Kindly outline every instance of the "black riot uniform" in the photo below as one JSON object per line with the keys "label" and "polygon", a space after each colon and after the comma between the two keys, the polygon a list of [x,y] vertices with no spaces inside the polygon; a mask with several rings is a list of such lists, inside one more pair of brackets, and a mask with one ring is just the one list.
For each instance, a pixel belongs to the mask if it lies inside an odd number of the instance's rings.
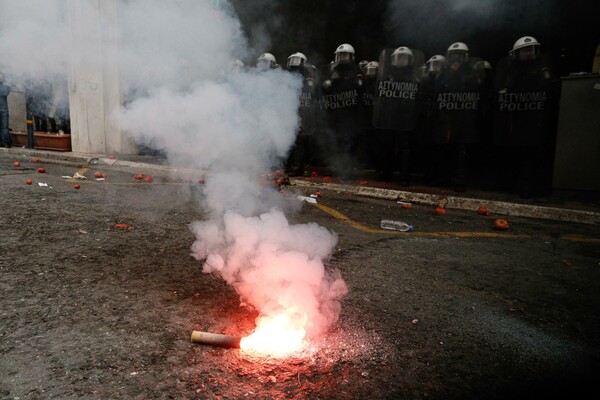
{"label": "black riot uniform", "polygon": [[445,57],[441,55],[433,55],[419,71],[419,79],[420,79],[418,100],[419,109],[416,140],[418,153],[416,157],[418,161],[420,169],[424,172],[425,180],[430,181],[435,178],[435,148],[433,138],[433,121],[436,107],[435,88],[435,82],[437,77],[442,71],[445,61]]}
{"label": "black riot uniform", "polygon": [[549,170],[548,148],[551,144],[553,97],[553,89],[549,64],[545,58],[540,55],[540,43],[530,35],[518,39],[508,57],[500,61],[494,85],[494,142],[498,147],[498,153],[503,155],[497,159],[497,163],[504,176],[508,178],[510,186],[516,186],[522,197],[528,197],[536,186],[541,189],[539,184],[545,172],[539,170],[536,177],[534,169],[540,166]]}
{"label": "black riot uniform", "polygon": [[327,157],[329,165],[333,168],[334,172],[347,179],[352,177],[355,160],[356,140],[359,130],[357,124],[362,104],[361,100],[363,87],[362,76],[358,67],[354,62],[354,49],[349,44],[342,44],[336,51],[336,60],[332,66],[330,78],[323,83],[322,88],[321,106],[327,120],[327,128],[326,132],[329,144]]}
{"label": "black riot uniform", "polygon": [[[466,183],[466,162],[468,146],[478,142],[482,123],[482,88],[480,76],[474,71],[468,61],[468,48],[464,43],[458,42],[449,46],[445,67],[436,80],[434,90],[435,102],[435,111],[433,125],[433,138],[438,146],[438,154],[436,158],[438,162],[437,170],[440,174],[441,184],[453,184],[456,191],[464,191]],[[450,176],[446,173],[450,171]]]}
{"label": "black riot uniform", "polygon": [[302,90],[298,94],[298,110],[300,118],[300,128],[293,148],[288,159],[286,168],[288,175],[295,176],[301,175],[308,170],[308,165],[314,161],[314,145],[313,140],[317,127],[317,100],[316,69],[313,65],[309,64],[305,55],[301,53],[294,53],[288,57],[287,70],[300,76],[303,82]]}
{"label": "black riot uniform", "polygon": [[373,114],[373,125],[380,130],[380,148],[382,152],[379,169],[381,179],[390,180],[397,160],[399,167],[401,185],[408,185],[411,137],[417,125],[419,80],[415,66],[422,64],[423,58],[421,52],[402,46],[395,49],[384,49],[380,55],[379,68]]}
{"label": "black riot uniform", "polygon": [[376,168],[377,152],[377,129],[373,127],[372,121],[373,117],[374,100],[376,95],[377,75],[379,64],[376,60],[367,63],[363,70],[362,108],[359,118],[359,127],[360,131],[358,135],[358,160],[368,169]]}

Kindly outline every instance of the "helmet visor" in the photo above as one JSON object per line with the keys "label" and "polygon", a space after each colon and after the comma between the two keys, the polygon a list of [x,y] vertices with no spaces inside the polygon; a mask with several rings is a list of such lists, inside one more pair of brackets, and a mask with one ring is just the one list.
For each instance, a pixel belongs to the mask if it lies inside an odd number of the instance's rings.
{"label": "helmet visor", "polygon": [[303,59],[299,56],[292,56],[288,58],[288,67],[297,67],[302,65],[303,63]]}
{"label": "helmet visor", "polygon": [[516,50],[516,56],[518,60],[522,61],[526,61],[533,60],[537,58],[539,54],[539,46],[535,46],[531,45],[533,46],[526,46]]}
{"label": "helmet visor", "polygon": [[463,64],[467,62],[468,57],[467,52],[463,51],[450,51],[448,55],[448,60],[450,64],[459,63],[459,64]]}
{"label": "helmet visor", "polygon": [[392,65],[398,67],[402,67],[411,66],[413,62],[413,56],[409,54],[394,54],[396,55],[392,55],[391,62]]}
{"label": "helmet visor", "polygon": [[432,73],[439,73],[442,69],[443,65],[443,61],[439,60],[434,60],[436,61],[430,61],[428,65],[428,71]]}
{"label": "helmet visor", "polygon": [[354,57],[352,53],[346,52],[339,52],[335,54],[335,62],[337,63],[343,61],[352,61]]}
{"label": "helmet visor", "polygon": [[272,68],[273,61],[265,59],[262,59],[257,61],[257,69],[262,70],[266,70]]}
{"label": "helmet visor", "polygon": [[366,76],[371,78],[376,77],[378,68],[377,66],[369,65],[367,65],[366,68]]}

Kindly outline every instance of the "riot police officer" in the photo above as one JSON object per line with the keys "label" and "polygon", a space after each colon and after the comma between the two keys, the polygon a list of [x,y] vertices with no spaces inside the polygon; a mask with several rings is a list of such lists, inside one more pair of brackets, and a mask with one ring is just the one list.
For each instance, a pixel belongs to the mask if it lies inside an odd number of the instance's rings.
{"label": "riot police officer", "polygon": [[424,64],[420,71],[419,100],[419,116],[417,141],[419,145],[417,148],[419,152],[417,159],[419,162],[424,173],[425,178],[428,182],[436,177],[435,158],[436,155],[433,138],[433,120],[435,113],[436,100],[434,92],[436,79],[442,71],[446,60],[443,55],[434,55]]}
{"label": "riot police officer", "polygon": [[[503,166],[502,171],[509,172],[511,183],[515,183],[521,196],[528,197],[534,188],[534,180],[548,179],[551,161],[550,147],[551,143],[552,88],[551,83],[551,72],[548,61],[540,54],[541,45],[533,36],[524,36],[517,40],[506,58],[499,62],[497,75],[494,86],[494,142],[502,153],[504,160],[510,159],[510,165]],[[534,175],[534,168],[540,164],[547,170],[541,172],[536,178]]]}
{"label": "riot police officer", "polygon": [[301,123],[295,144],[288,159],[286,169],[289,176],[296,176],[302,174],[306,169],[307,165],[313,160],[313,139],[316,129],[316,109],[317,95],[315,81],[315,69],[313,65],[309,64],[305,55],[301,52],[297,52],[292,54],[288,57],[286,66],[287,70],[297,75],[302,79],[303,83],[302,89],[298,94],[299,114]]}
{"label": "riot police officer", "polygon": [[436,159],[438,163],[437,168],[439,183],[444,184],[453,184],[456,191],[464,191],[466,186],[466,172],[467,150],[470,145],[478,142],[482,122],[481,105],[481,81],[469,63],[469,48],[464,42],[457,42],[450,45],[447,51],[445,65],[435,82],[434,93],[436,104],[433,125],[433,138],[438,148]]}
{"label": "riot police officer", "polygon": [[381,180],[391,180],[396,160],[399,164],[400,180],[401,185],[409,185],[409,169],[411,136],[416,127],[418,111],[417,104],[417,96],[419,89],[419,81],[415,67],[415,50],[402,46],[395,49],[384,49],[380,55],[380,68],[378,76],[373,115],[373,125],[380,130],[380,148],[382,152],[379,170]]}
{"label": "riot police officer", "polygon": [[355,62],[355,51],[352,45],[345,43],[338,46],[334,53],[335,57],[330,76],[322,85],[322,92],[321,105],[327,120],[326,134],[328,139],[328,164],[345,179],[350,179],[352,175],[358,130],[357,125],[357,119],[360,112],[363,80],[360,71]]}
{"label": "riot police officer", "polygon": [[367,168],[372,169],[377,168],[377,159],[378,161],[377,146],[378,130],[372,125],[374,104],[376,93],[377,77],[379,66],[378,61],[371,61],[364,67],[364,73],[362,103],[363,107],[361,115],[361,133],[359,136],[359,151]]}

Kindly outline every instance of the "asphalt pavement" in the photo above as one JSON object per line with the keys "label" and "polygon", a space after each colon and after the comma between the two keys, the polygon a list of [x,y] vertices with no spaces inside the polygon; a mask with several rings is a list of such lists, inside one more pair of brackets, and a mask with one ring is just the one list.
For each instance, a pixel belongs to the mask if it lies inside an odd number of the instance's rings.
{"label": "asphalt pavement", "polygon": [[[468,188],[465,192],[459,193],[450,188],[427,185],[416,185],[404,187],[392,182],[384,182],[368,179],[369,173],[361,173],[362,177],[354,180],[344,180],[332,176],[292,177],[291,184],[308,193],[321,190],[329,190],[352,195],[425,205],[440,206],[449,209],[476,210],[481,207],[485,208],[495,215],[503,215],[596,225],[600,224],[600,193],[554,191],[548,194],[527,198],[521,198],[515,193],[475,188]],[[69,152],[57,152],[14,147],[9,149],[0,147],[1,154],[9,154],[18,157],[39,157],[50,163],[71,163],[77,165],[103,165],[117,169],[131,169],[137,171],[152,171],[156,173],[204,174],[207,172],[169,166],[164,157],[141,155],[124,155],[112,156],[105,154],[84,154]]]}

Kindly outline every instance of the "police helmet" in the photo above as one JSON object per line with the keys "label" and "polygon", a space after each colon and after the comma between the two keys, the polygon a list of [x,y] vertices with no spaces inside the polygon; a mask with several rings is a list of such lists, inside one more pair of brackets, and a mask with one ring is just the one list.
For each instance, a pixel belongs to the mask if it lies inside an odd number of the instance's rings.
{"label": "police helmet", "polygon": [[525,36],[518,39],[514,44],[512,50],[508,53],[513,59],[524,60],[529,60],[534,59],[538,57],[541,45],[534,37],[530,36]]}
{"label": "police helmet", "polygon": [[354,47],[351,45],[346,43],[338,46],[335,52],[334,51],[335,57],[334,61],[337,63],[341,61],[352,61],[354,60],[355,52]]}
{"label": "police helmet", "polygon": [[300,52],[296,52],[288,57],[287,62],[287,66],[290,67],[298,67],[302,65],[307,61],[307,57],[302,53]]}
{"label": "police helmet", "polygon": [[258,57],[257,62],[257,68],[261,70],[265,70],[275,68],[277,67],[276,60],[276,58],[270,53],[263,53]]}
{"label": "police helmet", "polygon": [[394,51],[391,56],[391,63],[393,66],[400,67],[410,66],[413,64],[414,58],[412,50],[405,46],[401,46]]}
{"label": "police helmet", "polygon": [[372,78],[376,76],[378,71],[379,63],[376,61],[371,61],[370,63],[369,61],[365,68],[365,75],[370,78]]}
{"label": "police helmet", "polygon": [[436,73],[441,71],[446,60],[445,56],[439,55],[434,55],[427,61],[426,66],[427,64],[427,69],[429,72]]}
{"label": "police helmet", "polygon": [[468,60],[469,52],[469,48],[465,43],[461,42],[455,42],[448,47],[447,52],[447,57],[450,64],[455,63],[453,62],[466,63]]}

